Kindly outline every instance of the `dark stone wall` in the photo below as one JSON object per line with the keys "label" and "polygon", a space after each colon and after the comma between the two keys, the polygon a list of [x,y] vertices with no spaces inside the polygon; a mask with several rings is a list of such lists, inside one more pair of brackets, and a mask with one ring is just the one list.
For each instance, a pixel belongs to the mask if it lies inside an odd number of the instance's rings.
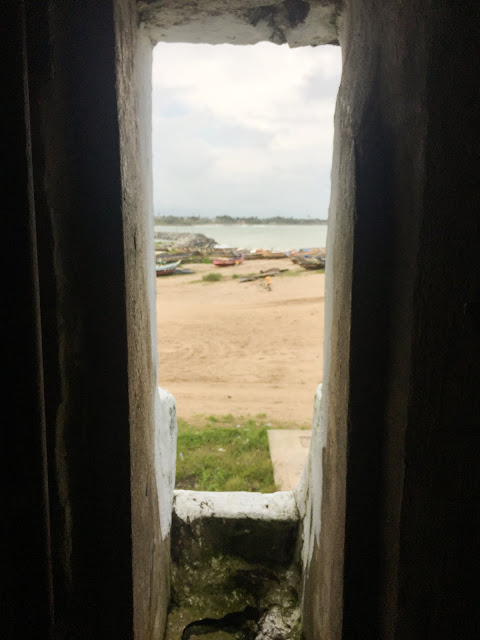
{"label": "dark stone wall", "polygon": [[2,411],[0,434],[1,550],[0,569],[0,635],[7,640],[33,637],[46,638],[52,623],[50,555],[48,533],[48,493],[46,481],[45,414],[43,391],[40,328],[38,272],[36,261],[35,215],[31,174],[31,150],[28,126],[28,104],[25,100],[25,56],[24,12],[17,2],[6,0],[0,7],[0,83],[3,98],[0,102],[1,200],[0,262],[2,269],[0,316],[1,320],[1,385]]}
{"label": "dark stone wall", "polygon": [[[137,14],[133,0],[70,2],[8,0],[2,7],[2,84],[7,96],[2,102],[4,172],[2,253],[5,289],[3,298],[5,407],[14,406],[2,434],[2,487],[5,491],[5,570],[2,574],[2,630],[7,638],[133,638],[159,638],[164,632],[169,589],[169,536],[161,536],[154,459],[154,398],[156,383],[147,276],[152,256],[147,242],[151,191],[144,166],[151,142],[148,100],[150,42],[146,41],[139,59]],[[147,90],[140,123],[137,75],[141,65]],[[140,130],[147,132],[140,143]]]}
{"label": "dark stone wall", "polygon": [[[337,250],[332,254],[334,323],[332,353],[347,358],[340,364],[331,355],[329,437],[324,454],[324,476],[327,491],[322,502],[322,531],[309,568],[305,598],[305,630],[308,638],[437,638],[471,638],[480,636],[478,597],[478,498],[479,486],[478,443],[480,359],[478,314],[480,235],[480,139],[478,127],[480,65],[475,50],[480,37],[480,14],[476,2],[362,0],[344,4],[342,41],[345,68],[337,104],[332,201]],[[347,477],[344,537],[339,533],[342,478],[339,471]],[[332,592],[332,585],[338,584],[343,550],[342,592]],[[340,315],[341,304],[351,299],[351,314]],[[338,446],[341,429],[347,429],[345,450]],[[346,386],[349,390],[346,406],[338,408]],[[339,620],[343,596],[343,623]]]}
{"label": "dark stone wall", "polygon": [[415,287],[410,392],[405,443],[405,466],[399,537],[397,638],[428,637],[456,639],[480,637],[479,523],[480,473],[479,459],[480,395],[480,131],[478,119],[480,104],[480,61],[477,51],[480,38],[480,9],[477,2],[444,2],[432,3],[429,25],[431,40],[426,78],[426,105],[428,124],[425,145],[425,179]]}
{"label": "dark stone wall", "polygon": [[152,179],[151,88],[152,44],[137,24],[136,6],[134,0],[115,0],[115,18],[120,165],[122,184],[122,214],[125,269],[130,436],[134,598],[134,625],[136,638],[156,640],[163,637],[170,594],[170,520],[159,522],[168,515],[159,510],[159,493],[168,494],[168,488],[157,486],[156,455],[155,429],[170,429],[169,425],[156,424],[154,399],[157,391],[156,348],[156,297],[153,246],[153,210]]}
{"label": "dark stone wall", "polygon": [[125,275],[123,248],[122,197],[116,80],[114,16],[112,3],[39,2],[28,4],[28,44],[35,197],[38,220],[40,291],[48,447],[55,606],[55,633],[57,637],[133,637],[128,376],[127,369]]}
{"label": "dark stone wall", "polygon": [[[9,323],[16,330],[9,336],[17,358],[5,363],[18,409],[10,429],[12,439],[7,448],[10,463],[9,508],[5,515],[14,533],[5,554],[12,560],[10,584],[6,583],[6,608],[10,613],[9,638],[46,637],[49,623],[55,638],[133,638],[133,621],[128,372],[122,193],[116,76],[116,46],[113,3],[40,1],[12,4],[12,17],[4,26],[14,37],[22,34],[14,15],[24,4],[25,32],[24,79],[16,57],[2,58],[17,85],[10,95],[16,114],[8,155],[23,181],[9,212],[12,223],[5,250],[10,262],[6,276],[17,289],[9,309]],[[26,148],[32,154],[31,200],[27,211]],[[51,519],[51,555],[45,532]],[[25,124],[25,111],[30,118],[31,132]],[[47,606],[49,590],[52,596],[52,607]],[[48,495],[49,509],[43,507]],[[37,287],[32,272],[38,275]]]}

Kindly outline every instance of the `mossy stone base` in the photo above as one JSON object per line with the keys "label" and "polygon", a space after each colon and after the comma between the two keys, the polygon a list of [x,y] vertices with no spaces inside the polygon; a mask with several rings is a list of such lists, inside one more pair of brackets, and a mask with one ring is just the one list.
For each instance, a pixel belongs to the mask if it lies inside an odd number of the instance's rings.
{"label": "mossy stone base", "polygon": [[172,597],[165,640],[185,640],[189,638],[215,640],[299,640],[301,636],[299,604],[300,596],[300,573],[295,554],[298,522],[270,522],[241,518],[237,520],[211,517],[186,522],[174,514],[172,534]]}

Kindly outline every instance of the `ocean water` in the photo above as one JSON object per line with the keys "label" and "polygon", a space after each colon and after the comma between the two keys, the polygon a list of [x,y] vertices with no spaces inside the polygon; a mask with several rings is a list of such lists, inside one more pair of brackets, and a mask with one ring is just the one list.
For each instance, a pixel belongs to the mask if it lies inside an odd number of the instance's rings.
{"label": "ocean water", "polygon": [[327,229],[326,223],[319,225],[200,225],[194,226],[172,225],[165,226],[161,225],[155,225],[155,231],[174,232],[201,233],[210,238],[214,239],[218,245],[250,250],[255,249],[264,249],[278,251],[298,250],[303,248],[320,247],[326,247]]}

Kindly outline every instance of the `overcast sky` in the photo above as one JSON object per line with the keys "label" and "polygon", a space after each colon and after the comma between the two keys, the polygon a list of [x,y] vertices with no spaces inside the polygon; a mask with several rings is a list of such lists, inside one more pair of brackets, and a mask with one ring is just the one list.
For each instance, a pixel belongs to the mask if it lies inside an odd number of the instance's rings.
{"label": "overcast sky", "polygon": [[341,55],[340,47],[329,46],[293,48],[265,43],[253,46],[161,44],[154,49],[153,70],[153,164],[155,212],[161,214],[214,216],[223,214],[266,217],[276,215],[326,218],[328,214],[335,100],[340,79]]}

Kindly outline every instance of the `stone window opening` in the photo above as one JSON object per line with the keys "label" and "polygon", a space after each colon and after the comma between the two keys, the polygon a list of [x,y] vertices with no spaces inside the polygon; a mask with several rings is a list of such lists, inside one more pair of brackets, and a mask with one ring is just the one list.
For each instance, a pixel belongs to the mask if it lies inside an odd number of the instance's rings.
{"label": "stone window opening", "polygon": [[[290,48],[269,43],[246,46],[183,45],[159,42],[153,51],[153,133],[154,213],[162,214],[215,216],[215,205],[239,218],[270,209],[282,200],[274,191],[283,192],[284,215],[306,211],[314,217],[327,216],[332,149],[330,140],[338,73],[338,47]],[[279,265],[277,260],[260,263],[246,258],[239,268],[218,269],[212,265],[181,264],[196,271],[184,292],[197,295],[201,319],[184,308],[178,286],[184,286],[186,278],[157,277],[157,325],[159,348],[159,385],[174,394],[180,416],[191,413],[219,416],[229,414],[242,424],[236,433],[249,438],[247,418],[253,418],[261,428],[272,427],[270,420],[291,423],[292,432],[277,429],[270,433],[275,449],[275,480],[279,490],[292,490],[300,479],[301,464],[305,464],[310,440],[315,389],[322,378],[324,294],[324,274],[317,279],[308,274],[308,286],[296,292],[307,278],[274,278],[274,289],[288,288],[290,298],[311,303],[307,312],[298,304],[285,306],[275,297],[267,301],[262,288],[263,280],[241,285],[241,276]],[[275,250],[271,242],[284,242],[283,250],[304,247],[326,247],[326,224],[296,237],[297,226],[286,229],[270,226],[255,247]],[[217,240],[217,227],[208,227],[200,220],[197,227],[166,226],[163,231],[202,233]],[[231,246],[245,251],[244,227],[230,226]],[[222,345],[230,352],[231,367],[210,370]],[[297,445],[290,463],[285,458],[284,436]],[[237,177],[228,167],[242,160],[251,164]],[[201,277],[213,272],[224,280],[214,285],[201,283]],[[223,301],[240,308],[231,323],[225,313]],[[285,258],[280,265],[291,275],[300,268]],[[216,107],[216,86],[222,87],[226,103]],[[232,71],[234,76],[214,72],[219,64]],[[240,324],[245,305],[256,309]],[[262,194],[258,171],[268,185]],[[167,323],[161,308],[165,303],[169,307]],[[274,370],[277,350],[281,351],[279,367]],[[177,450],[177,464],[182,465],[183,451]],[[294,440],[300,426],[309,430]],[[177,259],[166,255],[163,248],[162,259],[170,262]],[[182,347],[186,333],[189,337],[188,350]],[[242,490],[258,491],[253,476],[251,488]],[[181,60],[178,71],[174,66],[177,55]],[[242,332],[242,348],[238,343],[238,332]],[[250,167],[254,165],[258,167],[253,177]],[[276,239],[276,229],[285,235]],[[232,300],[233,286],[238,293]],[[171,287],[177,292],[172,299]]]}
{"label": "stone window opening", "polygon": [[[294,491],[263,494],[184,491],[174,491],[176,444],[175,428],[176,416],[175,399],[160,387],[155,394],[155,468],[162,536],[171,541],[172,573],[172,602],[168,618],[166,638],[187,638],[203,631],[210,632],[244,633],[245,638],[266,638],[274,632],[275,637],[289,639],[300,638],[303,570],[308,565],[313,548],[311,539],[318,517],[309,508],[312,493],[322,492],[317,479],[322,468],[311,466],[311,456],[320,454],[325,436],[321,425],[321,385],[316,394],[313,421],[314,442],[302,481]],[[250,44],[264,39],[279,44],[286,41],[292,46],[327,44],[337,44],[336,8],[332,6],[314,7],[311,24],[305,21],[310,8],[307,2],[285,2],[264,14],[260,11],[220,16],[208,7],[199,9],[200,20],[182,22],[171,8],[162,14],[162,7],[152,3],[143,7],[139,57],[151,62],[151,42],[162,41]],[[150,88],[144,65],[143,86],[140,91],[140,115],[151,115]],[[144,175],[151,175],[151,151],[147,145],[152,133],[145,135]],[[155,308],[154,279],[149,275],[151,328],[154,327]],[[156,361],[156,335],[153,329],[152,338],[153,357]],[[148,198],[152,201],[151,177],[147,183]],[[153,228],[146,233],[153,245]],[[238,621],[231,627],[232,616]]]}

